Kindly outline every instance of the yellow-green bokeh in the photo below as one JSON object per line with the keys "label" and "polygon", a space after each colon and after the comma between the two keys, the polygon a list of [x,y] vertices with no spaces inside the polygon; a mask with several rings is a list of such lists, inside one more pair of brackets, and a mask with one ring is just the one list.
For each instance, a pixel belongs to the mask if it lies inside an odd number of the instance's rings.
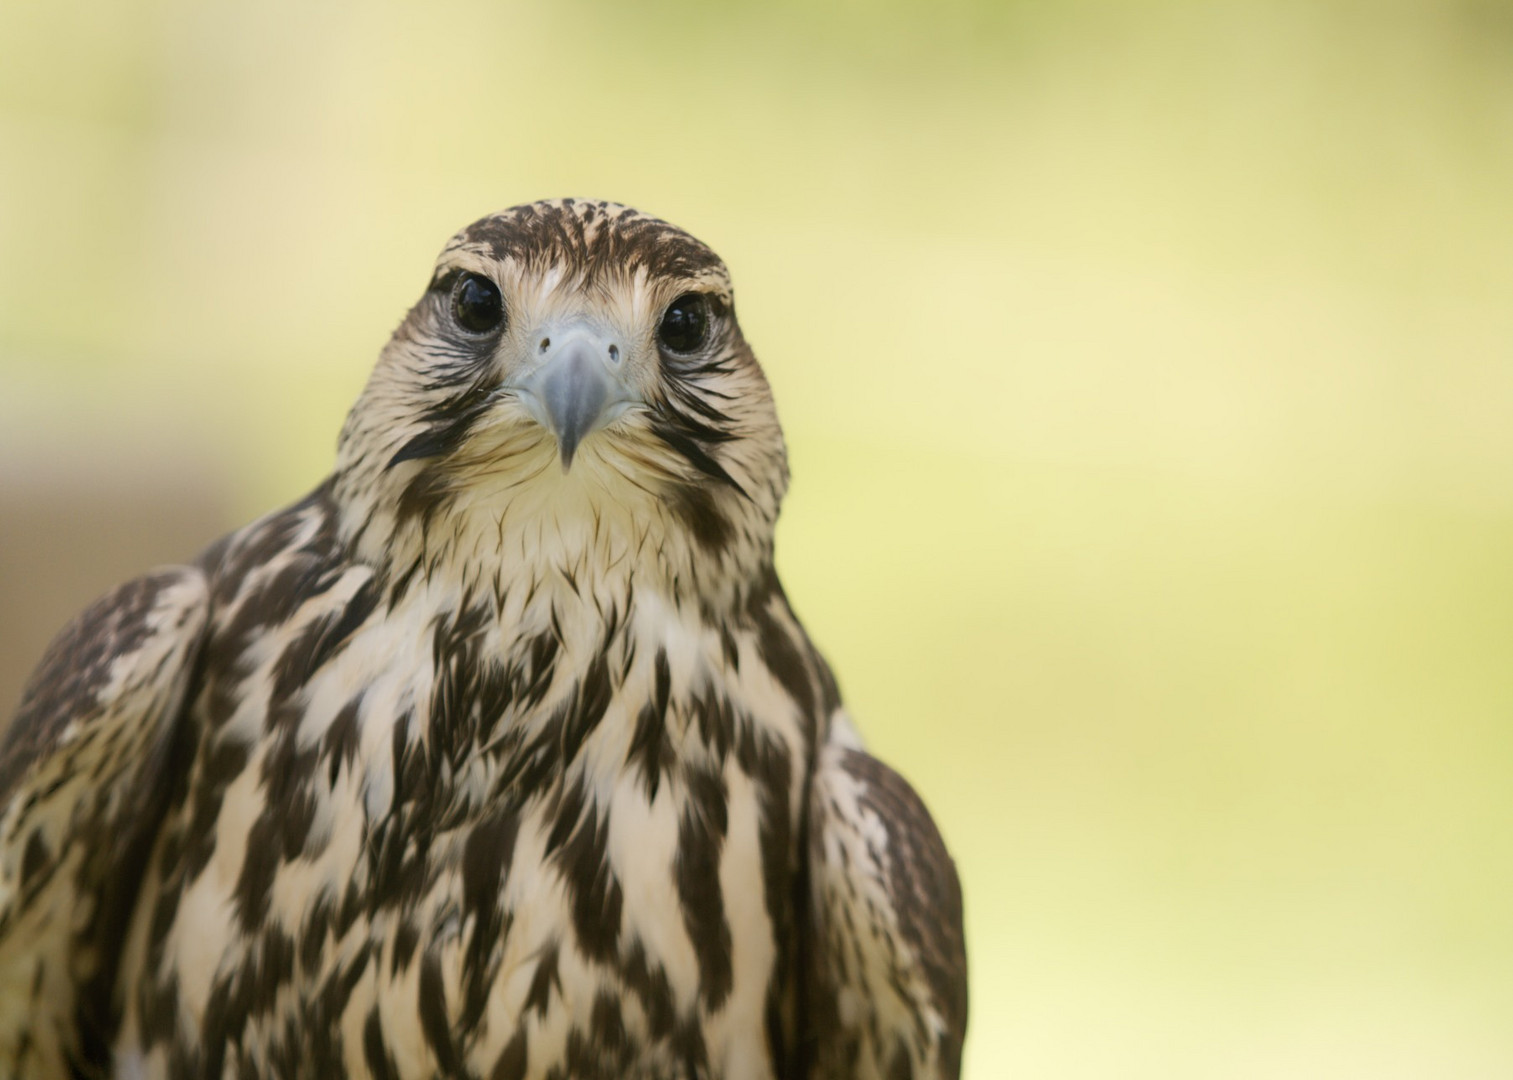
{"label": "yellow-green bokeh", "polygon": [[708,240],[733,268],[743,323],[774,382],[796,477],[780,534],[780,565],[799,612],[830,657],[873,745],[919,784],[957,854],[966,886],[974,991],[968,1077],[1506,1077],[1513,1068],[1513,10],[1494,0],[940,3],[429,3],[9,0],[0,14],[0,446],[112,455],[111,438],[162,438],[223,464],[239,519],[291,499],[325,472],[343,413],[444,240],[463,223],[510,203],[561,193],[616,198],[669,218]]}

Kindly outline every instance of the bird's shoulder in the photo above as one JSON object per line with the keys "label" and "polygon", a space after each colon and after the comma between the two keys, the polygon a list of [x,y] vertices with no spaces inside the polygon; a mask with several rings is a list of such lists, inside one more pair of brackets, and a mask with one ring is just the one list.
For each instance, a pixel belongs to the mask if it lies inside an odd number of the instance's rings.
{"label": "bird's shoulder", "polygon": [[135,700],[155,697],[180,676],[204,628],[210,603],[204,572],[189,566],[162,567],[110,590],[67,624],[54,638],[28,680],[17,711],[0,746],[0,806],[12,803],[26,776],[69,744],[90,737],[90,721],[129,708]]}
{"label": "bird's shoulder", "polygon": [[[962,896],[955,864],[928,809],[906,779],[863,748],[843,712],[833,718],[829,737],[819,753],[811,803],[812,914],[816,936],[812,974],[817,1006],[837,1007],[837,1015],[820,1027],[817,1055],[820,1076],[913,1076],[952,1080],[958,1075],[967,1017],[967,991]],[[862,1003],[867,1016],[845,1015],[838,1004],[845,1000]]]}
{"label": "bird's shoulder", "polygon": [[208,616],[208,587],[202,571],[178,565],[157,570],[113,589],[69,623],[51,644],[25,688],[20,706],[0,746],[0,1000],[0,1072],[57,1069],[61,1061],[94,1061],[102,1050],[91,1043],[105,1028],[109,989],[119,940],[143,862],[173,783],[176,738]]}

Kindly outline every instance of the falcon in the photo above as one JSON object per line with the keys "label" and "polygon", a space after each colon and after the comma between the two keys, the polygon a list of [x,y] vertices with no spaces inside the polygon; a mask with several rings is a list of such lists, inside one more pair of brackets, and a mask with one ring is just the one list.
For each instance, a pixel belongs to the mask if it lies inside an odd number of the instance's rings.
{"label": "falcon", "polygon": [[967,1012],[961,897],[953,864],[926,809],[905,781],[862,748],[829,670],[793,613],[773,567],[774,525],[788,481],[785,447],[767,382],[737,324],[728,270],[708,247],[676,227],[616,203],[564,200],[523,205],[472,224],[446,244],[426,291],[393,335],[342,429],[334,472],[307,497],[220,540],[191,565],[163,568],[111,591],[60,633],[31,678],[0,754],[0,1075],[30,1078],[660,1078],[944,1078],[958,1076]]}

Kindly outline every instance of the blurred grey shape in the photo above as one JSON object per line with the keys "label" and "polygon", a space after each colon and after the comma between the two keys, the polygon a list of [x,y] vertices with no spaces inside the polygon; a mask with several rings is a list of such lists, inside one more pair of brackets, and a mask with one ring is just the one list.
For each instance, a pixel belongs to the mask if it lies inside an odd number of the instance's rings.
{"label": "blurred grey shape", "polygon": [[114,585],[158,565],[189,560],[230,526],[228,470],[217,464],[195,438],[167,433],[161,425],[95,427],[86,445],[78,442],[78,428],[24,422],[0,425],[0,730],[10,723],[26,678],[55,633],[90,601]]}

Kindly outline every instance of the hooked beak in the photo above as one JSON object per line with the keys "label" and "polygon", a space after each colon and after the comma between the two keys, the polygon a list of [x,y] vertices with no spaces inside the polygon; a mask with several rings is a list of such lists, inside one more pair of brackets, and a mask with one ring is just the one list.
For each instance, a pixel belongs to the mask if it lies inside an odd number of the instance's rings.
{"label": "hooked beak", "polygon": [[568,471],[577,449],[586,436],[609,423],[640,399],[631,386],[624,365],[624,351],[612,340],[581,323],[540,337],[538,364],[516,384],[520,399],[532,416],[552,432],[558,443],[564,472]]}

